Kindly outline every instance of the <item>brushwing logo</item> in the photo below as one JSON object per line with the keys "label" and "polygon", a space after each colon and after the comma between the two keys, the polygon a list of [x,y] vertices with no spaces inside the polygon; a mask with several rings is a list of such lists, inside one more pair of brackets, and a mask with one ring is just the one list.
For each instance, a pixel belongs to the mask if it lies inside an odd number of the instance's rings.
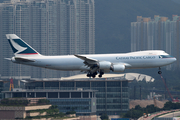
{"label": "brushwing logo", "polygon": [[23,47],[18,44],[13,40],[10,38],[10,41],[12,45],[17,51],[17,52],[14,53],[17,54],[27,49],[27,47]]}

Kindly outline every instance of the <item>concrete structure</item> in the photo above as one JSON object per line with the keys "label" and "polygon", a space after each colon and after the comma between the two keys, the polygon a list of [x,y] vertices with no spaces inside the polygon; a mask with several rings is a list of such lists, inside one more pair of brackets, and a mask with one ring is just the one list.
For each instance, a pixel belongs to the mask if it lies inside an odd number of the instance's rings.
{"label": "concrete structure", "polygon": [[80,120],[99,120],[97,117],[99,116],[93,115],[89,116],[79,116]]}
{"label": "concrete structure", "polygon": [[26,98],[28,97],[24,98],[26,97],[22,98],[16,98],[18,97],[14,98],[5,97],[5,98],[9,98],[9,100],[25,100],[29,101],[28,106],[31,105],[31,106],[34,105],[38,104],[38,101],[41,99],[46,99],[46,97],[36,98]]}
{"label": "concrete structure", "polygon": [[[49,115],[47,111],[49,110],[52,105],[38,105],[42,103],[36,103],[41,99],[46,99],[44,98],[11,98],[4,100],[3,104],[4,106],[1,105],[0,108],[0,119],[3,120],[17,120],[15,119],[24,120],[28,120],[32,117],[38,116],[42,116],[42,118],[40,120],[52,120],[55,118],[50,118],[46,119],[46,117],[43,118],[43,116]],[[97,116],[96,115],[82,116],[76,117],[76,114],[67,114],[69,115],[65,115],[66,119],[61,119],[64,120],[97,120]],[[16,104],[13,104],[15,103],[19,101],[20,101],[21,104],[23,101],[27,101],[27,100],[31,102],[26,106],[21,105],[17,106],[15,106]],[[5,106],[7,102],[13,103],[12,106]],[[43,112],[39,110],[43,110],[45,112]],[[11,101],[16,101],[14,102],[9,102]],[[14,90],[14,92],[12,94],[16,92]],[[79,102],[83,102],[82,100]],[[67,104],[71,104],[73,103],[69,103]],[[84,106],[83,104],[81,107]],[[19,93],[21,92],[20,90]]]}
{"label": "concrete structure", "polygon": [[123,113],[129,110],[129,99],[128,86],[128,82],[131,82],[135,77],[133,76],[121,74],[104,74],[103,78],[96,78],[92,79],[86,77],[86,74],[81,74],[83,75],[78,75],[64,78],[56,79],[38,79],[32,78],[26,81],[26,89],[35,90],[47,91],[47,89],[48,89],[55,92],[59,90],[77,90],[81,91],[88,90],[97,90],[96,95],[96,107],[97,111],[96,114],[98,115],[102,113],[106,113],[109,115],[114,115],[118,114]]}
{"label": "concrete structure", "polygon": [[[69,77],[55,78],[51,78],[47,79],[47,78],[42,79],[34,78],[26,78],[26,80],[22,80],[25,84],[25,89],[23,92],[23,88],[20,92],[18,89],[14,89],[14,91],[3,91],[4,94],[5,92],[5,97],[33,97],[31,98],[40,97],[45,97],[50,100],[52,104],[58,105],[60,109],[63,112],[69,111],[69,109],[73,109],[78,110],[78,109],[72,106],[77,105],[81,104],[80,103],[79,101],[83,101],[82,104],[86,104],[85,106],[88,104],[94,105],[94,103],[88,102],[87,98],[91,101],[93,100],[92,99],[96,98],[95,104],[96,108],[96,114],[98,115],[102,113],[106,113],[109,115],[117,115],[121,113],[123,113],[129,110],[129,103],[128,82],[135,80],[146,80],[147,82],[151,82],[154,80],[152,77],[141,74],[131,73],[127,73],[125,74],[105,74],[104,73],[103,78],[87,78],[86,74],[77,75]],[[86,113],[90,114],[92,112],[87,112],[77,111],[78,114],[83,115],[80,113],[86,114]],[[72,96],[74,92],[78,97],[79,98],[73,98]],[[92,92],[92,96],[91,94],[90,92]],[[95,98],[91,98],[91,96],[93,97]]]}
{"label": "concrete structure", "polygon": [[12,91],[3,91],[4,95],[5,93],[5,98],[20,98],[22,97],[32,101],[33,102],[29,104],[31,104],[36,102],[40,99],[36,99],[34,98],[44,97],[50,101],[50,104],[57,105],[59,109],[60,112],[76,111],[76,114],[79,115],[95,115],[96,111],[96,99],[95,94],[96,90],[85,90],[79,89],[75,90],[66,90],[50,89],[44,88],[46,89],[29,89],[25,90],[21,89],[16,89]]}
{"label": "concrete structure", "polygon": [[4,83],[10,82],[5,80],[0,80],[0,101],[4,96],[2,92],[4,89]]}
{"label": "concrete structure", "polygon": [[[41,109],[47,109],[52,105],[42,105],[40,106],[25,106],[21,107],[13,106],[0,106],[0,119],[9,119],[22,118],[26,118],[28,116],[36,116],[34,115],[39,113],[37,113],[31,114],[26,111]],[[42,114],[44,115],[47,113]]]}
{"label": "concrete structure", "polygon": [[5,34],[15,33],[29,44],[39,52],[44,55],[56,55],[79,54],[91,54],[95,53],[95,15],[94,0],[12,0],[9,2],[5,2],[0,4],[0,67],[0,74],[3,76],[30,76],[33,78],[55,78],[77,74],[77,72],[61,72],[57,71],[38,68],[15,64],[14,64],[9,61],[3,59],[8,58],[13,56],[13,53],[10,47],[6,38]]}
{"label": "concrete structure", "polygon": [[180,35],[179,37],[180,31],[180,17],[176,15],[173,15],[173,20],[171,21],[166,17],[160,17],[159,15],[155,15],[154,18],[154,19],[149,18],[145,18],[141,16],[137,16],[137,22],[132,22],[131,25],[131,51],[150,50],[158,50],[160,49],[165,51],[171,55],[177,58],[177,62],[173,63],[173,65],[171,65],[167,66],[167,69],[171,69],[172,70],[178,68],[180,68],[180,60],[179,55],[180,57],[180,50],[179,52],[180,47],[179,43],[180,39]]}
{"label": "concrete structure", "polygon": [[3,96],[1,92],[2,91],[3,91],[4,84],[3,80],[0,80],[0,98],[1,100]]}

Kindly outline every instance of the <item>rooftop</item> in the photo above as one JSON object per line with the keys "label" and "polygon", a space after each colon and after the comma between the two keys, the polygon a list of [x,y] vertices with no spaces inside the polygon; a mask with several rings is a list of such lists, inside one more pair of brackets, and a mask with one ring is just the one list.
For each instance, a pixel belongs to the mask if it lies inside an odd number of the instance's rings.
{"label": "rooftop", "polygon": [[99,77],[93,78],[89,78],[85,75],[87,74],[80,74],[68,77],[54,78],[32,78],[29,76],[13,76],[15,77],[7,76],[0,76],[0,80],[1,78],[0,82],[6,82],[3,80],[6,80],[7,83],[7,79],[13,78],[14,79],[21,80],[21,81],[26,83],[28,82],[49,81],[85,81],[83,80],[90,81],[105,81],[103,80],[112,81],[110,80],[115,81],[117,80],[118,82],[119,80],[124,81],[128,81],[130,82],[134,80],[140,81],[145,80],[147,82],[154,82],[154,78],[150,76],[144,74],[134,73],[125,73],[121,74],[104,74],[102,78],[97,78]]}
{"label": "rooftop", "polygon": [[31,78],[24,80],[20,80],[23,82],[31,82],[38,81],[36,82],[41,81],[85,81],[83,80],[92,81],[117,81],[121,80],[122,81],[126,81],[133,82],[131,81],[135,80],[139,81],[146,80],[146,82],[154,82],[154,78],[153,78],[150,76],[144,74],[134,73],[125,73],[123,74],[104,74],[102,78],[97,78],[99,77],[93,78],[89,78],[85,75],[87,74],[80,74],[68,77],[54,78]]}

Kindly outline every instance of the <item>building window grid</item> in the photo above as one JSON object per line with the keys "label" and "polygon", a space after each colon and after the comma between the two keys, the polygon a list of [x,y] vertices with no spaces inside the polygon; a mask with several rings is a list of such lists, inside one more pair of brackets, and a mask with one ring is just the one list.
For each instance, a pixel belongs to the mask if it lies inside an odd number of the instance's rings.
{"label": "building window grid", "polygon": [[[112,100],[111,99],[113,100],[114,99],[116,101],[120,101],[113,104],[114,103],[107,103],[110,105],[117,105],[119,104],[123,106],[124,104],[127,108],[127,109],[120,108],[116,109],[113,109],[113,111],[117,111],[118,110],[123,111],[128,109],[128,91],[127,92],[128,88],[129,87],[126,87],[127,86],[127,82],[125,83],[121,82],[123,83],[122,86],[123,86],[122,89],[120,88],[122,87],[105,87],[105,83],[104,81],[104,85],[103,87],[92,87],[92,80],[91,83],[90,88],[89,86],[87,87],[79,86],[84,89],[88,89],[91,88],[93,90],[99,90],[96,93],[97,103],[96,101],[97,105],[105,105],[106,99],[109,100],[108,99]],[[73,86],[75,87],[59,87],[62,88],[66,88],[77,89],[77,87]],[[108,112],[110,108],[108,106],[107,109],[105,107],[104,110],[105,108]],[[111,94],[114,95],[110,98],[108,96],[109,95]],[[98,112],[102,109],[97,108],[97,112]],[[71,85],[75,85],[74,82],[71,82]],[[93,82],[93,85],[97,85],[98,86],[98,84]],[[121,101],[121,99],[121,94],[123,98],[121,103],[120,99]],[[100,104],[100,101],[103,101],[104,103],[101,102]],[[114,88],[113,89],[109,89],[110,88]],[[107,98],[106,98],[106,94],[107,94]],[[102,85],[103,84],[99,85],[102,86]],[[125,87],[124,87],[123,85],[125,85]],[[99,92],[100,89],[101,92]],[[122,94],[121,91],[121,89],[122,90]],[[61,81],[60,84],[61,86]],[[103,82],[99,82],[102,83],[103,83]],[[108,89],[110,90],[109,92]]]}

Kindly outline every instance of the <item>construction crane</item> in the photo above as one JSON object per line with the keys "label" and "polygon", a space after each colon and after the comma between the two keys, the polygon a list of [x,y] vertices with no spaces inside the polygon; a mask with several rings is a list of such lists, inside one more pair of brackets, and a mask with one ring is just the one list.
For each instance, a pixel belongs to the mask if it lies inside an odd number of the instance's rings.
{"label": "construction crane", "polygon": [[11,77],[10,82],[10,86],[9,91],[10,91],[14,88],[13,79]]}
{"label": "construction crane", "polygon": [[172,102],[179,102],[179,100],[178,99],[174,99],[170,92],[169,91],[169,90],[166,84],[164,79],[160,73],[160,75],[162,80],[166,88],[166,90],[167,90],[169,95],[172,100]]}

